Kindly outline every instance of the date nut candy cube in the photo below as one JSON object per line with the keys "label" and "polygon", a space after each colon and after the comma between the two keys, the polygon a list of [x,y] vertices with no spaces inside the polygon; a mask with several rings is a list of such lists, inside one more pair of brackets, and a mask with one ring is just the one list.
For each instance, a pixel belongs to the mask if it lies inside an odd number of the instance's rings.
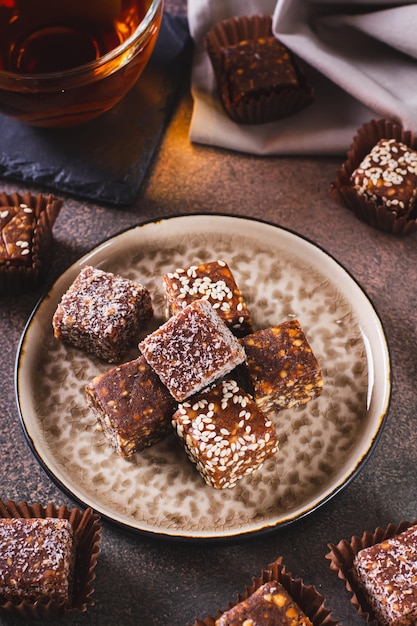
{"label": "date nut candy cube", "polygon": [[215,622],[215,626],[238,626],[245,625],[249,626],[258,624],[264,626],[313,626],[312,622],[305,614],[283,586],[280,582],[272,581],[263,584],[251,595],[246,599],[240,602],[221,615]]}
{"label": "date nut candy cube", "polygon": [[74,578],[75,549],[75,540],[72,525],[68,519],[48,518],[0,518],[0,596],[2,604],[8,600],[17,604],[22,601],[35,602],[44,602],[55,601],[69,606],[71,604]]}
{"label": "date nut candy cube", "polygon": [[258,331],[241,339],[247,355],[247,362],[249,375],[254,391],[254,396],[259,407],[266,411],[284,409],[306,403],[321,394],[323,385],[321,369],[315,356],[297,320],[292,320],[277,326]]}
{"label": "date nut candy cube", "polygon": [[97,428],[103,431],[110,443],[123,458],[130,458],[134,453],[152,445],[163,439],[167,433],[171,431],[171,419],[177,404],[152,368],[148,364],[142,355],[135,360],[116,366],[94,378],[85,388],[85,392],[87,403],[97,419]]}
{"label": "date nut candy cube", "polygon": [[200,299],[190,304],[149,335],[139,344],[139,348],[149,364],[155,371],[176,400],[180,402],[223,377],[245,360],[246,356],[242,346],[213,308],[208,301]]}
{"label": "date nut candy cube", "polygon": [[80,272],[61,299],[54,314],[52,322],[55,338],[61,340],[111,363],[119,361],[137,339],[137,335],[146,321],[152,317],[153,309],[150,294],[147,288],[126,278],[87,265]]}
{"label": "date nut candy cube", "polygon": [[364,196],[382,206],[394,212],[399,216],[407,216],[415,209],[417,194],[417,152],[405,144],[394,139],[381,139],[364,158],[360,164],[351,175],[351,180],[355,189],[359,195]]}
{"label": "date nut candy cube", "polygon": [[417,620],[417,525],[410,527],[401,533],[374,545],[364,548],[358,552],[353,562],[353,572],[355,580],[360,587],[380,624],[389,625],[416,626]]}
{"label": "date nut candy cube", "polygon": [[278,449],[277,435],[272,423],[257,406],[252,397],[238,386],[234,380],[229,379],[220,382],[208,389],[197,394],[187,401],[179,404],[177,411],[173,415],[172,423],[189,457],[196,465],[198,471],[207,484],[217,489],[233,487],[238,479],[260,468],[264,461],[274,455]]}
{"label": "date nut candy cube", "polygon": [[253,332],[251,319],[242,293],[229,267],[226,262],[220,260],[191,266],[187,268],[180,268],[163,276],[163,283],[168,315],[174,315],[196,299],[207,299],[234,334],[239,337]]}

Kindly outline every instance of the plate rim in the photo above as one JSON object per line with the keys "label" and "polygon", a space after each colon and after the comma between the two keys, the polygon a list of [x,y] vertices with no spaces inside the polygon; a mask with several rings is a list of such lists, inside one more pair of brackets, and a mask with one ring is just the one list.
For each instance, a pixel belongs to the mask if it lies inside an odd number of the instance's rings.
{"label": "plate rim", "polygon": [[[269,533],[294,523],[313,513],[335,497],[349,485],[366,465],[375,449],[385,427],[392,399],[392,361],[389,343],[382,320],[372,299],[350,270],[331,253],[307,236],[289,228],[262,218],[238,215],[225,212],[213,213],[201,211],[188,214],[174,214],[141,220],[106,237],[93,246],[71,263],[56,277],[48,285],[36,303],[25,325],[19,340],[15,358],[14,375],[14,388],[19,420],[28,445],[37,462],[56,486],[66,495],[83,507],[90,507],[104,519],[117,527],[135,534],[172,540],[189,541],[211,541],[218,542],[242,539],[255,535]],[[25,341],[31,325],[38,311],[58,282],[67,272],[85,264],[90,256],[96,253],[105,245],[124,234],[147,226],[169,221],[196,218],[226,218],[241,221],[252,221],[291,235],[317,249],[339,267],[353,283],[371,307],[374,316],[379,324],[386,360],[384,407],[379,416],[378,427],[373,430],[373,436],[365,452],[356,462],[349,474],[338,482],[331,491],[309,504],[299,513],[274,523],[265,521],[258,528],[230,530],[220,534],[205,534],[204,531],[170,532],[165,529],[147,529],[128,522],[117,519],[88,502],[88,497],[84,499],[75,493],[59,478],[54,473],[43,458],[28,430],[23,413],[20,400],[20,365],[24,357],[24,349]]]}

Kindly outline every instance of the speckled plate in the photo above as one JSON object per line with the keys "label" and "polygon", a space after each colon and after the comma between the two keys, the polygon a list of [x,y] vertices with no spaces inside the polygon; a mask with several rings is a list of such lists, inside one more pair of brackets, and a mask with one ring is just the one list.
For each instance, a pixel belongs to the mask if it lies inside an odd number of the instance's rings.
{"label": "speckled plate", "polygon": [[[263,222],[239,217],[201,214],[163,219],[138,226],[109,239],[71,266],[56,282],[35,309],[22,336],[16,363],[16,390],[22,424],[32,450],[41,464],[62,489],[109,520],[131,529],[164,536],[201,539],[234,537],[285,525],[313,511],[344,488],[365,463],[377,441],[390,403],[390,357],[381,321],[368,297],[347,271],[323,250],[295,233]],[[155,327],[165,319],[160,276],[171,269],[220,258],[229,263],[249,306],[256,329],[270,326],[297,317],[323,369],[324,394],[302,407],[284,410],[272,416],[280,441],[280,452],[257,472],[240,480],[234,489],[216,490],[205,484],[173,436],[135,455],[131,462],[119,458],[96,427],[84,397],[84,386],[90,379],[111,366],[53,339],[51,320],[59,300],[84,265],[89,264],[137,280],[151,289],[156,316]],[[137,356],[136,348],[126,359]]]}

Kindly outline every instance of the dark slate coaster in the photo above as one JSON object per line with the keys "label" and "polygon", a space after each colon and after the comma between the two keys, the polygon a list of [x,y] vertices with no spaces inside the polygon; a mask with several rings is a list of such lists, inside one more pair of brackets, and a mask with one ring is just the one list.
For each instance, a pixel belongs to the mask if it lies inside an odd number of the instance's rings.
{"label": "dark slate coaster", "polygon": [[62,129],[46,129],[27,126],[0,114],[0,134],[2,138],[0,152],[0,177],[7,180],[30,184],[101,203],[119,206],[133,203],[138,193],[148,167],[158,146],[182,85],[190,67],[192,43],[186,18],[164,13],[161,30],[149,64],[135,86],[115,108],[97,119],[77,127]]}

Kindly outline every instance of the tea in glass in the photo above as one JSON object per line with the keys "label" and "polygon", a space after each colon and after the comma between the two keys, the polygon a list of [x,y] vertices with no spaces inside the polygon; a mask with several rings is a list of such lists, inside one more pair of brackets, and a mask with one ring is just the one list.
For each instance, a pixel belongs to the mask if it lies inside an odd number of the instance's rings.
{"label": "tea in glass", "polygon": [[161,21],[163,4],[162,0],[0,0],[0,111],[28,123],[46,126],[65,126],[90,119],[112,107],[131,88],[146,65],[155,44]]}

